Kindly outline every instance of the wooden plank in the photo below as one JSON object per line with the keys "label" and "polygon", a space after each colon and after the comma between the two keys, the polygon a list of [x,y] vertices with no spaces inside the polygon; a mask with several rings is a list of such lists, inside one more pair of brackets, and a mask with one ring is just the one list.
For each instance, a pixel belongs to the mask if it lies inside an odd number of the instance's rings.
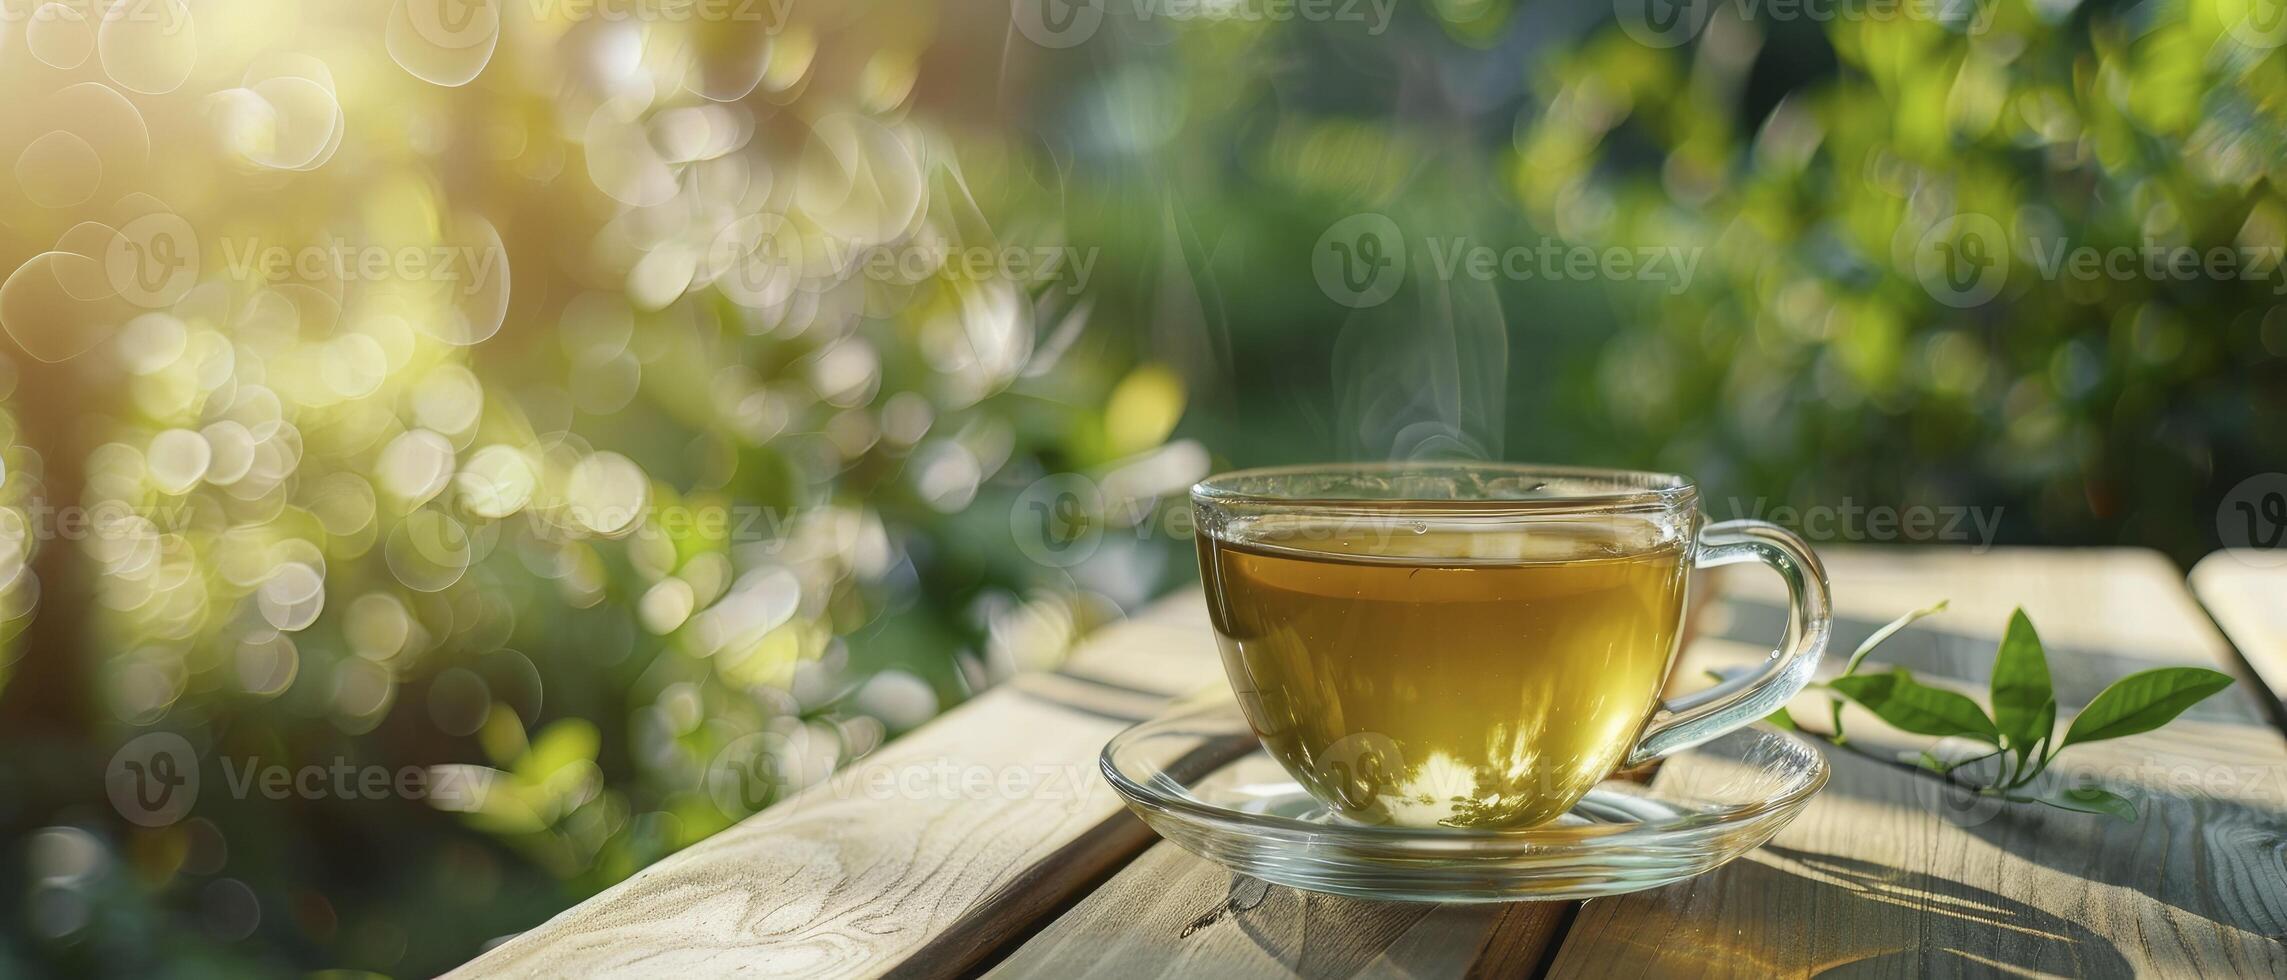
{"label": "wooden plank", "polygon": [[870,976],[886,972],[949,975],[968,971],[1148,845],[1153,837],[1125,808],[1097,771],[1096,756],[1111,734],[1163,708],[1173,698],[1222,681],[1201,599],[1190,593],[1089,638],[1060,676],[1031,676],[986,692],[831,779],[670,857],[456,970],[456,976],[724,975]]}
{"label": "wooden plank", "polygon": [[2275,698],[2287,700],[2287,552],[2276,550],[2226,550],[2207,555],[2193,569],[2189,578],[2193,590]]}
{"label": "wooden plank", "polygon": [[[2053,767],[2131,796],[2142,813],[2138,822],[1984,800],[1848,751],[1830,750],[1834,779],[1803,815],[1765,848],[1705,877],[1654,891],[1587,902],[1566,934],[1551,971],[1554,976],[1804,976],[1832,971],[1885,976],[1974,973],[2105,976],[2287,975],[2287,853],[2287,741],[2267,724],[2254,692],[2236,688],[2200,705],[2169,729],[2070,749]],[[2163,557],[2142,551],[1954,551],[1835,549],[1825,553],[1838,607],[1837,647],[1846,651],[1881,622],[1941,597],[1953,608],[1898,637],[1879,657],[1981,694],[1995,644],[2013,606],[2023,604],[2048,645],[2064,718],[2112,678],[2146,666],[2184,664],[2229,668],[2230,653]],[[1743,574],[1726,585],[1736,595],[1693,651],[1703,662],[1757,656],[1779,617],[1776,583]],[[1845,719],[1855,742],[1904,750],[1927,739],[1878,737],[1880,724],[1856,711]],[[1794,713],[1806,723],[1823,716],[1823,699],[1805,698]],[[1692,778],[1681,760],[1661,771],[1660,780]]]}
{"label": "wooden plank", "polygon": [[995,978],[1328,976],[1408,978],[1517,975],[1531,969],[1558,931],[1571,903],[1448,906],[1377,902],[1300,891],[1233,874],[1170,843],[1160,843],[1040,933],[987,975]]}

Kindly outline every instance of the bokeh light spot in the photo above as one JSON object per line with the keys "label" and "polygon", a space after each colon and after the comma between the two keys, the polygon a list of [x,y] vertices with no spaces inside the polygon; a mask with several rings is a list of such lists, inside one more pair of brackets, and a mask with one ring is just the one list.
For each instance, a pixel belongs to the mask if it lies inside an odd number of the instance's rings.
{"label": "bokeh light spot", "polygon": [[77,134],[59,130],[43,134],[27,145],[16,161],[14,172],[18,185],[35,204],[49,208],[73,207],[90,200],[102,181],[103,164],[95,149]]}
{"label": "bokeh light spot", "polygon": [[649,484],[644,472],[630,460],[616,453],[598,452],[587,456],[574,465],[567,480],[566,495],[573,521],[590,532],[608,536],[626,532],[638,524],[649,499]]}
{"label": "bokeh light spot", "polygon": [[128,0],[115,3],[106,11],[97,32],[97,47],[105,73],[122,87],[145,95],[162,95],[175,91],[188,79],[198,60],[198,34],[186,0]]}
{"label": "bokeh light spot", "polygon": [[473,554],[471,537],[463,524],[446,515],[432,510],[419,510],[410,514],[392,530],[384,546],[385,558],[392,574],[406,587],[423,592],[438,592],[458,582],[467,571]]}
{"label": "bokeh light spot", "polygon": [[72,70],[84,64],[95,48],[97,37],[96,26],[88,20],[86,11],[78,6],[64,3],[47,3],[32,11],[24,30],[27,46],[33,57],[49,67],[60,70]]}
{"label": "bokeh light spot", "polygon": [[494,0],[396,0],[384,29],[384,45],[391,59],[412,76],[439,86],[458,87],[472,81],[488,65],[500,36],[500,16]]}

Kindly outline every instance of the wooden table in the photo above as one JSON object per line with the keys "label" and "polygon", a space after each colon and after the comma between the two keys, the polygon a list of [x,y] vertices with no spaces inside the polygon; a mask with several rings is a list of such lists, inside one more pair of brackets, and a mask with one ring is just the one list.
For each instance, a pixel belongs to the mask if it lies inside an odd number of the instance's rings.
{"label": "wooden table", "polygon": [[[467,976],[712,975],[1277,976],[1796,976],[1814,974],[2287,975],[2287,743],[2274,723],[2278,701],[2248,672],[2172,564],[2148,551],[1964,550],[1825,549],[1839,620],[1832,664],[1883,621],[1944,597],[1953,607],[1886,644],[1879,658],[1983,697],[1984,673],[2012,607],[2023,605],[2046,640],[2064,718],[2114,677],[2153,665],[2192,664],[2224,669],[2243,681],[2158,732],[2072,749],[2053,768],[2095,778],[2136,802],[2138,821],[1982,801],[1857,754],[1830,749],[1834,778],[1798,821],[1750,856],[1688,883],[1584,903],[1442,906],[1381,903],[1306,893],[1236,876],[1157,839],[1127,812],[1093,769],[1097,749],[1117,730],[1221,679],[1199,600],[1185,595],[1097,635],[1059,672],[1020,679],[977,698],[815,788],[676,855],[487,953],[459,971]],[[1784,620],[1777,580],[1727,568],[1677,676],[1762,657]],[[2287,675],[2287,570],[2219,555],[2195,577],[2203,596],[2231,594],[2212,611],[2245,648],[2268,650],[2267,678]],[[1904,749],[1928,740],[1880,737],[1870,716],[1851,717],[1853,739]],[[1797,717],[1824,717],[1807,698]]]}

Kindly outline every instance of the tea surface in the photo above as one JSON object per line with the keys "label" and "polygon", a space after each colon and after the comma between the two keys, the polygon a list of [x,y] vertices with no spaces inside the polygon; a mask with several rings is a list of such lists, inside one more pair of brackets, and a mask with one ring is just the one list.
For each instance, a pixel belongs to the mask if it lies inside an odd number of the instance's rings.
{"label": "tea surface", "polygon": [[1614,556],[1607,545],[1560,531],[1427,530],[1353,535],[1258,536],[1242,545],[1200,535],[1202,569],[1226,667],[1249,721],[1274,757],[1317,795],[1356,820],[1414,826],[1524,826],[1562,814],[1621,760],[1652,712],[1676,647],[1686,568],[1681,546]]}

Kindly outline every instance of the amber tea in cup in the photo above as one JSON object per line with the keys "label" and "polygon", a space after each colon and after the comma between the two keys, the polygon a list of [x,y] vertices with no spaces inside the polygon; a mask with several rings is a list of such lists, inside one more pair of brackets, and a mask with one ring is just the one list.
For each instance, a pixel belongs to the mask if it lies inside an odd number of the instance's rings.
{"label": "amber tea in cup", "polygon": [[[1243,711],[1267,750],[1322,804],[1356,822],[1496,829],[1541,824],[1564,813],[1615,769],[1704,741],[1769,712],[1806,683],[1828,633],[1824,581],[1808,548],[1783,529],[1753,521],[1700,527],[1695,495],[1688,481],[1664,475],[1490,464],[1385,464],[1246,471],[1212,478],[1195,487],[1202,575],[1225,666]],[[1677,653],[1690,568],[1755,558],[1779,567],[1794,591],[1798,611],[1783,652],[1761,675],[1672,704],[1658,700]]]}

